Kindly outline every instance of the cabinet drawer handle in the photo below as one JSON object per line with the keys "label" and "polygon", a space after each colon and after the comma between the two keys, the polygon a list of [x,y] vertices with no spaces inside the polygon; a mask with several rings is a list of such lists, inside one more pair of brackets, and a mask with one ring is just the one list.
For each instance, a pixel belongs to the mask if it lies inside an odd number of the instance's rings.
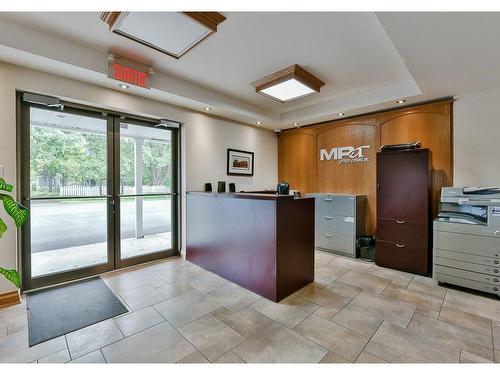
{"label": "cabinet drawer handle", "polygon": [[396,220],[396,223],[400,224],[404,224],[405,222],[405,220]]}
{"label": "cabinet drawer handle", "polygon": [[330,238],[333,236],[330,234],[324,234],[325,237]]}
{"label": "cabinet drawer handle", "polygon": [[334,218],[329,216],[324,216],[324,219],[328,220],[332,220]]}
{"label": "cabinet drawer handle", "polygon": [[332,202],[333,199],[331,198],[325,198],[324,201],[327,202]]}
{"label": "cabinet drawer handle", "polygon": [[403,244],[396,243],[396,246],[399,248],[403,248],[406,246]]}

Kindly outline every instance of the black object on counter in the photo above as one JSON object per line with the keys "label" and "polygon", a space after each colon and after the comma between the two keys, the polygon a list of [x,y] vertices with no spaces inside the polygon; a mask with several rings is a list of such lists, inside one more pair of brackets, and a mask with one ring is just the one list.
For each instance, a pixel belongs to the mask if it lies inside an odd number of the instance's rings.
{"label": "black object on counter", "polygon": [[383,145],[380,147],[380,151],[383,152],[401,151],[408,150],[413,150],[421,148],[421,142],[419,141],[414,141],[414,142],[398,144],[388,145]]}
{"label": "black object on counter", "polygon": [[289,183],[286,182],[282,182],[277,185],[277,194],[280,195],[288,195],[289,193]]}
{"label": "black object on counter", "polygon": [[207,192],[212,192],[212,184],[210,183],[205,183],[204,186],[204,191]]}
{"label": "black object on counter", "polygon": [[218,187],[217,191],[218,193],[222,193],[226,192],[226,182],[224,181],[219,181],[218,183]]}
{"label": "black object on counter", "polygon": [[229,183],[229,192],[234,192],[232,193],[236,192],[235,183]]}

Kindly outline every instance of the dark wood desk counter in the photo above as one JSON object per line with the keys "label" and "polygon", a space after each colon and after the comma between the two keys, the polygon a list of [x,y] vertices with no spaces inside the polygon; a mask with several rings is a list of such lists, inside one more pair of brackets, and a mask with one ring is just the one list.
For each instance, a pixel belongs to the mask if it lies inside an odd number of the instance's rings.
{"label": "dark wood desk counter", "polygon": [[186,204],[187,208],[187,233],[186,255],[188,260],[237,284],[273,301],[281,300],[314,280],[314,198],[295,199],[291,196],[281,196],[269,194],[241,193],[218,193],[188,192]]}

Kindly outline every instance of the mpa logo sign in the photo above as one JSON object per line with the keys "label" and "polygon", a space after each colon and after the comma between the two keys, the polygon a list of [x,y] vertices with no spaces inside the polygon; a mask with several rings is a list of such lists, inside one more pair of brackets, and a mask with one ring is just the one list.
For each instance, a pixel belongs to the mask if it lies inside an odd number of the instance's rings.
{"label": "mpa logo sign", "polygon": [[325,149],[320,149],[320,160],[323,161],[337,160],[339,164],[356,163],[364,162],[368,162],[371,160],[364,155],[364,150],[371,147],[367,145],[356,147],[348,146],[333,148],[329,151]]}

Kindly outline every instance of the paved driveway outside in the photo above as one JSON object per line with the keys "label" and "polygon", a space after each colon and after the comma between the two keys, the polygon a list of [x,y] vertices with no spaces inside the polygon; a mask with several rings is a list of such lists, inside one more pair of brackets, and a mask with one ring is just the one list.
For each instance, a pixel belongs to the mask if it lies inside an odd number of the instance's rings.
{"label": "paved driveway outside", "polygon": [[[32,252],[39,252],[104,242],[107,240],[107,223],[106,204],[103,199],[103,203],[89,202],[62,203],[58,202],[32,202],[31,209],[31,222]],[[171,200],[143,200],[144,225],[144,234],[148,235],[169,232],[171,227],[171,219],[170,214]],[[121,207],[121,235],[123,239],[135,237],[135,201],[123,201]]]}

